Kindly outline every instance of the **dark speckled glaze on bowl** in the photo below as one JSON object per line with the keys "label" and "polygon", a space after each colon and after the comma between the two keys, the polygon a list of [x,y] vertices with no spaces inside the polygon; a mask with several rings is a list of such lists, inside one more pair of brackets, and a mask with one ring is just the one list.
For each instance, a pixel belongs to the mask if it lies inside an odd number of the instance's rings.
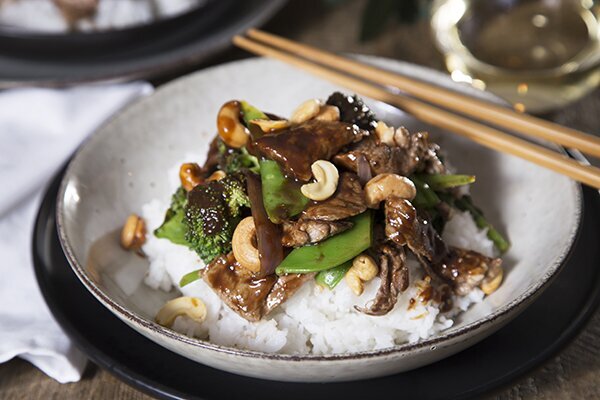
{"label": "dark speckled glaze on bowl", "polygon": [[[57,221],[60,240],[70,264],[84,285],[105,306],[134,329],[162,346],[198,362],[234,373],[266,379],[306,382],[355,380],[387,375],[423,366],[458,352],[490,335],[512,319],[538,296],[557,274],[575,239],[581,219],[581,187],[571,180],[511,156],[496,153],[453,135],[428,127],[391,107],[369,101],[380,118],[396,125],[402,124],[411,129],[428,129],[448,154],[453,165],[459,170],[477,174],[478,182],[473,188],[473,194],[492,221],[508,234],[514,245],[504,257],[507,278],[499,290],[461,315],[453,327],[430,339],[376,351],[318,356],[272,354],[228,348],[184,336],[153,323],[154,313],[166,299],[177,295],[151,290],[143,285],[130,296],[112,282],[102,279],[102,271],[86,263],[91,244],[119,228],[128,214],[140,210],[142,205],[154,198],[166,200],[170,197],[167,171],[191,152],[204,153],[215,130],[215,116],[221,104],[232,98],[245,99],[279,115],[287,115],[304,99],[325,96],[338,88],[282,64],[264,59],[250,59],[205,70],[179,79],[159,89],[155,94],[132,105],[106,124],[83,145],[69,165],[59,191],[57,206]],[[370,58],[372,62],[404,74],[494,100],[491,96],[452,82],[444,75],[416,66],[388,60]],[[113,264],[134,269],[146,261],[121,250],[116,241],[105,249]]]}

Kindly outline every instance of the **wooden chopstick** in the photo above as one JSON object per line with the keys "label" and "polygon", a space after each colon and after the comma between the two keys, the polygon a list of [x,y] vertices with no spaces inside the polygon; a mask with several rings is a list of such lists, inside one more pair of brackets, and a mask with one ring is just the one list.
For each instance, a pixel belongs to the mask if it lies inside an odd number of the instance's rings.
{"label": "wooden chopstick", "polygon": [[592,166],[584,166],[566,156],[487,126],[414,99],[402,95],[391,93],[384,89],[367,82],[348,76],[322,66],[251,40],[241,36],[235,36],[233,40],[235,45],[253,53],[264,56],[271,57],[295,66],[366,96],[397,106],[412,114],[417,118],[432,125],[443,128],[466,137],[484,146],[522,158],[586,184],[600,189],[600,169]]}
{"label": "wooden chopstick", "polygon": [[577,149],[584,153],[595,156],[600,158],[600,137],[585,133],[503,107],[426,83],[419,81],[379,68],[363,64],[359,62],[281,37],[251,28],[247,33],[249,37],[283,50],[301,55],[302,57],[339,70],[386,86],[394,86],[412,96],[455,111],[494,125],[526,135],[544,139],[565,146]]}

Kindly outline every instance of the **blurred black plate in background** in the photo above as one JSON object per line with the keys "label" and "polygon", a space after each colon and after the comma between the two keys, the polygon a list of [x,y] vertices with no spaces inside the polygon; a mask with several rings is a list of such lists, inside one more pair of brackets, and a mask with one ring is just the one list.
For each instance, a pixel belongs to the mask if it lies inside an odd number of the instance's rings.
{"label": "blurred black plate in background", "polygon": [[179,16],[136,27],[92,33],[74,33],[62,35],[44,35],[22,32],[0,32],[0,88],[27,85],[60,86],[77,83],[102,80],[126,80],[142,78],[146,79],[166,74],[177,69],[188,68],[228,47],[233,36],[250,28],[263,24],[283,6],[286,0],[216,0],[202,7],[190,11]]}

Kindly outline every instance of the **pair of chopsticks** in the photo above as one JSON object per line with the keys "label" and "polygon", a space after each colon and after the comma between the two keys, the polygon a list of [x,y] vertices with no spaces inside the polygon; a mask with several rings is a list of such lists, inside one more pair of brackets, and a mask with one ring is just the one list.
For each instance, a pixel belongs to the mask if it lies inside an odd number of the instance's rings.
{"label": "pair of chopsticks", "polygon": [[[522,113],[404,76],[261,31],[253,29],[247,32],[247,37],[235,36],[232,42],[239,47],[256,54],[277,59],[371,98],[399,107],[422,121],[466,137],[484,146],[519,157],[593,187],[600,189],[600,168],[582,164],[562,154],[483,124],[482,122],[528,136],[542,139],[577,150],[589,155],[600,157],[600,138]],[[395,88],[407,94],[392,93],[387,88]]]}

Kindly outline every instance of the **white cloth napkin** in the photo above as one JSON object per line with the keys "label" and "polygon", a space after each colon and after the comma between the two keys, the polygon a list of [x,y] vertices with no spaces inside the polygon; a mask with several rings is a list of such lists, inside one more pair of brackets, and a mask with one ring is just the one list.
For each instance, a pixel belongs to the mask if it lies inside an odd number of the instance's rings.
{"label": "white cloth napkin", "polygon": [[85,356],[76,349],[54,320],[41,295],[34,276],[31,255],[32,228],[43,190],[52,176],[86,137],[110,116],[132,100],[152,92],[152,86],[144,81],[124,84],[82,86],[68,89],[46,89],[32,88],[8,90],[0,93],[0,363],[18,356],[31,362],[48,375],[60,382],[71,382],[79,380],[86,363]]}

